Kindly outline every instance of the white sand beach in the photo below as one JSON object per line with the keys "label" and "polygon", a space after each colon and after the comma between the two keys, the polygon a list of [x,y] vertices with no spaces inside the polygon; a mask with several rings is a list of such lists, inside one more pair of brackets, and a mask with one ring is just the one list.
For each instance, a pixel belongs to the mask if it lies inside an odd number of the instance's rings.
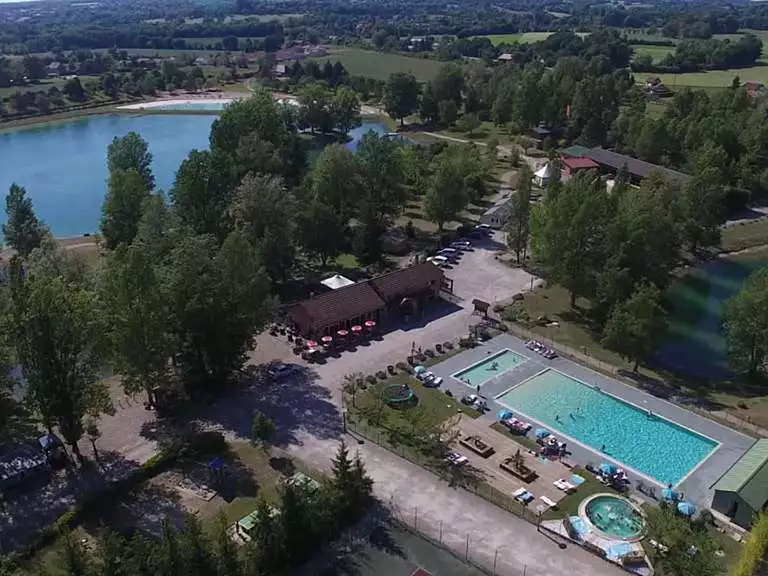
{"label": "white sand beach", "polygon": [[[142,102],[119,106],[118,109],[131,110],[139,110],[159,108],[171,108],[176,106],[222,104],[227,104],[233,101],[235,98],[229,96],[217,98],[173,98],[154,100],[156,101]],[[243,97],[248,96],[245,93]]]}

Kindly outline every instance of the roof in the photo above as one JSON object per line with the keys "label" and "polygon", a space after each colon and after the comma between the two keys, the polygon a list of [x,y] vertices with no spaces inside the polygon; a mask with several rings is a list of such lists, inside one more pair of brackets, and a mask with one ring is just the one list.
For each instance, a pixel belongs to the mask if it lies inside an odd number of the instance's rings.
{"label": "roof", "polygon": [[562,159],[563,164],[572,170],[585,169],[595,169],[599,167],[595,161],[590,158],[586,157],[567,157],[567,156]]}
{"label": "roof", "polygon": [[691,178],[690,176],[677,171],[643,161],[632,157],[599,147],[594,147],[585,155],[601,165],[606,166],[618,171],[626,164],[629,173],[640,178],[645,178],[655,171],[659,173],[666,179],[681,184],[687,183]]}
{"label": "roof", "polygon": [[353,285],[355,282],[339,274],[336,274],[326,279],[321,281],[321,285],[322,284],[331,289],[334,290],[347,286]]}
{"label": "roof", "polygon": [[577,145],[575,145],[565,148],[562,152],[563,156],[574,157],[580,157],[584,156],[588,153],[590,149],[586,147]]}
{"label": "roof", "polygon": [[755,442],[752,446],[718,481],[714,486],[715,490],[737,493],[752,509],[757,511],[761,510],[768,500],[768,440],[762,439]]}
{"label": "roof", "polygon": [[539,178],[549,178],[552,176],[553,170],[550,163],[548,163],[542,167],[533,174]]}
{"label": "roof", "polygon": [[497,59],[497,60],[502,61],[511,61],[513,58],[512,54],[508,53],[502,53]]}
{"label": "roof", "polygon": [[426,283],[437,283],[438,289],[441,285],[444,274],[440,268],[429,262],[423,262],[418,264],[383,275],[372,279],[368,282],[385,301],[397,296],[413,293],[425,287]]}
{"label": "roof", "polygon": [[538,126],[531,129],[531,132],[535,134],[540,137],[547,137],[553,135],[554,131],[542,126]]}
{"label": "roof", "polygon": [[386,304],[367,281],[354,284],[340,288],[301,302],[296,305],[296,310],[310,318],[315,325],[323,326],[332,325],[350,318],[380,309]]}

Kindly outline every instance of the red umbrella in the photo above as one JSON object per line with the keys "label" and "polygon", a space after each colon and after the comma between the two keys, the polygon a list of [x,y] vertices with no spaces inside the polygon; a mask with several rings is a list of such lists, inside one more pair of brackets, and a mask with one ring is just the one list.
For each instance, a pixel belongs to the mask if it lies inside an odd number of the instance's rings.
{"label": "red umbrella", "polygon": [[376,326],[376,322],[372,320],[369,320],[365,322],[365,326],[369,328]]}
{"label": "red umbrella", "polygon": [[334,339],[330,336],[325,336],[321,338],[321,341],[325,344],[331,343],[333,340]]}
{"label": "red umbrella", "polygon": [[311,348],[316,348],[318,347],[318,343],[317,342],[313,340],[308,340],[307,343],[308,348],[313,349]]}
{"label": "red umbrella", "polygon": [[349,332],[347,330],[341,329],[343,330],[338,330],[337,335],[341,337],[345,337],[348,336]]}
{"label": "red umbrella", "polygon": [[362,326],[358,325],[354,325],[356,326],[352,326],[351,330],[356,333],[358,333],[362,331]]}

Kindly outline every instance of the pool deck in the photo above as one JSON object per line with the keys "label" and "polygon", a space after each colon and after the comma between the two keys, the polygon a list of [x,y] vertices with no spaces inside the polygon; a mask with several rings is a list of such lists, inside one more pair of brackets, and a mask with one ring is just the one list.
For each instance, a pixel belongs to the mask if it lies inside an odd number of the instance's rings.
{"label": "pool deck", "polygon": [[[479,420],[489,426],[494,422],[499,411],[508,407],[498,403],[496,397],[546,369],[553,368],[584,383],[599,386],[602,390],[642,409],[649,409],[655,414],[718,442],[719,446],[677,485],[677,490],[683,493],[686,499],[695,503],[700,507],[708,507],[711,502],[714,484],[754,443],[755,439],[614,379],[610,378],[565,358],[558,357],[550,361],[526,348],[524,341],[508,334],[502,334],[477,347],[460,353],[430,368],[433,373],[443,378],[442,389],[449,390],[458,398],[469,392],[476,393],[476,389],[456,379],[452,375],[504,349],[508,349],[525,357],[527,361],[501,373],[481,386],[480,394],[487,399],[490,411]],[[538,427],[546,428],[559,438],[567,440],[571,454],[567,459],[574,464],[598,466],[601,461],[613,461],[625,468],[634,490],[639,481],[654,488],[658,497],[664,485],[650,477],[633,470],[629,464],[613,459],[548,425],[513,409],[516,415]]]}

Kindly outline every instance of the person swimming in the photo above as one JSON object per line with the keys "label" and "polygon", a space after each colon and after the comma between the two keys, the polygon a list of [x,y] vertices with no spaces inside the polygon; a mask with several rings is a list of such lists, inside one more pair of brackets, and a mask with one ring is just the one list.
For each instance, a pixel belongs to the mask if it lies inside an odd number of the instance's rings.
{"label": "person swimming", "polygon": [[560,422],[560,418],[559,415],[560,414],[556,415],[555,420],[556,422]]}
{"label": "person swimming", "polygon": [[604,444],[602,444],[600,450],[601,452],[605,453],[606,451],[606,445]]}

